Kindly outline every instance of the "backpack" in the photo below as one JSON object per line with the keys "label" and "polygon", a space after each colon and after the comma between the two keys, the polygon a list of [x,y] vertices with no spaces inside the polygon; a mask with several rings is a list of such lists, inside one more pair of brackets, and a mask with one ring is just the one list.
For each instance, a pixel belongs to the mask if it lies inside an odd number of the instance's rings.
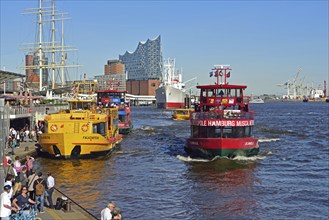
{"label": "backpack", "polygon": [[45,188],[43,182],[45,180],[41,180],[40,183],[38,180],[35,188],[36,194],[38,196],[44,195],[43,194],[45,190]]}

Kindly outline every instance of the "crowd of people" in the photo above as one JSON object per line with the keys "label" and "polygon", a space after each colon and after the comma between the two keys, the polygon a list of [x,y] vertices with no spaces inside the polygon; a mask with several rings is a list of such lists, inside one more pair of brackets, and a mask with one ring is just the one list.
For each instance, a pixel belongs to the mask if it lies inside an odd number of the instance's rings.
{"label": "crowd of people", "polygon": [[[15,156],[14,148],[19,148],[21,142],[37,141],[38,137],[38,134],[42,133],[42,124],[38,125],[35,125],[35,129],[29,130],[27,125],[18,131],[13,128],[10,128],[9,135],[7,142],[8,147],[11,148],[11,152],[7,153],[4,160],[5,181],[3,191],[0,200],[0,220],[9,220],[11,215],[20,211],[26,216],[30,216],[31,207],[40,213],[44,213],[44,207],[46,206],[51,209],[55,208],[52,197],[55,187],[55,180],[51,173],[47,173],[47,177],[43,176],[42,172],[38,172],[32,167],[35,159],[31,156],[26,156],[24,165],[21,162],[21,158],[17,155]],[[109,202],[106,208],[101,211],[101,220],[110,220],[114,219],[118,220],[122,219],[120,210],[114,202]]]}
{"label": "crowd of people", "polygon": [[44,124],[42,121],[38,121],[40,122],[34,124],[33,129],[29,129],[29,125],[26,124],[23,128],[19,128],[15,129],[16,128],[12,127],[9,129],[9,135],[6,139],[6,143],[7,147],[11,149],[11,150],[10,154],[15,155],[15,148],[19,148],[21,142],[36,142],[38,139],[40,134],[42,134],[44,130]]}
{"label": "crowd of people", "polygon": [[30,156],[26,156],[26,160],[25,164],[22,164],[19,156],[15,156],[14,160],[7,154],[4,160],[5,178],[4,189],[0,199],[0,217],[5,220],[9,220],[11,215],[21,210],[23,215],[29,216],[32,207],[36,212],[44,213],[44,205],[51,209],[54,209],[52,194],[53,194],[55,183],[55,179],[49,172],[45,178],[41,172],[36,173],[36,171],[33,167],[34,158]]}

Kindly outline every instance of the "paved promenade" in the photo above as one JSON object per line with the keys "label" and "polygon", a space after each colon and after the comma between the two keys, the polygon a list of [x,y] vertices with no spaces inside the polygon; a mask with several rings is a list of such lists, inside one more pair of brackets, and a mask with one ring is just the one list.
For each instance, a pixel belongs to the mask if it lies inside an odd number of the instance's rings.
{"label": "paved promenade", "polygon": [[[71,201],[71,210],[69,211],[65,211],[63,207],[61,210],[50,209],[46,207],[45,208],[45,213],[39,213],[38,211],[37,217],[43,220],[49,220],[56,219],[54,220],[66,219],[83,220],[96,219],[95,217],[90,214],[85,210],[73,201],[69,200]],[[36,153],[35,146],[34,145],[38,142],[27,141],[29,142],[22,142],[19,147],[20,148],[15,148],[15,155],[11,156],[12,157],[18,156],[22,159],[24,159],[24,164],[25,162],[25,157],[28,155],[35,157],[36,157]],[[53,195],[53,202],[55,206],[56,200],[57,198],[62,196],[67,197],[60,192],[56,189],[55,188]],[[6,147],[5,152],[6,153],[7,153],[11,151],[11,149]]]}

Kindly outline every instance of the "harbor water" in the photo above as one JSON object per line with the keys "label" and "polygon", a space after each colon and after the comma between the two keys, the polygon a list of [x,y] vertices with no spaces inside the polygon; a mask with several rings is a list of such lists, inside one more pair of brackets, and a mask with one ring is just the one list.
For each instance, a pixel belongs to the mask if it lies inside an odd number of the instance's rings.
{"label": "harbor water", "polygon": [[132,116],[134,128],[132,133],[125,137],[116,151],[110,157],[84,160],[53,160],[39,157],[36,162],[36,168],[45,172],[51,171],[56,180],[56,187],[97,217],[109,201],[115,201],[122,212],[123,219],[327,219],[329,212],[329,103],[314,103],[276,102],[278,103],[251,104],[251,109],[255,111],[255,122],[254,135],[260,139],[260,155],[249,158],[240,157],[232,159],[218,158],[213,160],[191,159],[184,151],[185,142],[190,133],[189,121],[172,121],[171,112],[150,107],[132,107]]}

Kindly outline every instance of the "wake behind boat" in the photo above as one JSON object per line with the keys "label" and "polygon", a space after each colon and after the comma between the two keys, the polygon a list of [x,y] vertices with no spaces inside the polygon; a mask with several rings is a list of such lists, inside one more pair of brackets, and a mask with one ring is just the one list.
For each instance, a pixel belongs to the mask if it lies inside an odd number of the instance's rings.
{"label": "wake behind boat", "polygon": [[[213,69],[211,76],[214,74],[217,79],[216,84],[202,85],[196,87],[200,90],[200,103],[196,108],[196,112],[191,113],[190,125],[191,123],[191,137],[187,139],[187,143],[185,147],[186,152],[193,156],[208,158],[212,158],[216,156],[226,156],[232,158],[236,156],[250,156],[258,154],[259,150],[258,139],[253,137],[254,116],[254,112],[249,110],[249,97],[244,97],[244,90],[248,87],[244,85],[237,85],[229,84],[225,81],[230,77],[230,69],[228,65],[220,65]],[[224,78],[224,82],[218,80]]]}

